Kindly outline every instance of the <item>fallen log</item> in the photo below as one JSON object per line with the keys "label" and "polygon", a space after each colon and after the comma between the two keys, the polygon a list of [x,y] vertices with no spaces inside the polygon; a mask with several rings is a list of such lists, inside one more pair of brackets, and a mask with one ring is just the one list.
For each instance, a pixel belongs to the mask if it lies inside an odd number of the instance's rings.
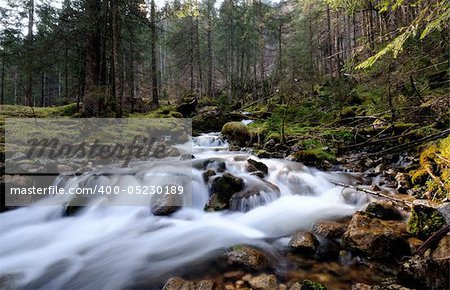
{"label": "fallen log", "polygon": [[410,206],[412,206],[412,202],[411,202],[404,200],[398,199],[394,197],[389,196],[381,192],[379,192],[360,187],[361,186],[356,186],[342,183],[338,182],[330,181],[334,185],[355,190],[355,191],[359,191],[375,196],[390,200],[391,201],[399,203]]}

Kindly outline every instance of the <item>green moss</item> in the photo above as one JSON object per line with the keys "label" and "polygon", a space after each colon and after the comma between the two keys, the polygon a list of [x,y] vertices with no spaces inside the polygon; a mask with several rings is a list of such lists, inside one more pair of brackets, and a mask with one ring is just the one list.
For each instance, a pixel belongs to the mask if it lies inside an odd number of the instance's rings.
{"label": "green moss", "polygon": [[308,280],[310,279],[306,279],[302,281],[301,285],[301,289],[304,290],[326,290],[326,287],[320,283],[314,281]]}
{"label": "green moss", "polygon": [[243,146],[248,142],[250,138],[250,134],[249,130],[243,123],[239,122],[227,122],[222,128],[221,133],[232,143],[238,145]]}
{"label": "green moss", "polygon": [[410,217],[407,224],[407,228],[408,232],[424,240],[443,227],[446,223],[444,218],[439,211],[433,208],[422,205],[415,205],[412,209]]}

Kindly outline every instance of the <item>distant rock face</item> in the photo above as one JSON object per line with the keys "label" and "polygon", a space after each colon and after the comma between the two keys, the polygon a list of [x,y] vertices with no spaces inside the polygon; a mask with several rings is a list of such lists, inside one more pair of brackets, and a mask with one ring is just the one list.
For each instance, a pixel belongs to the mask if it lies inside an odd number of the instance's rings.
{"label": "distant rock face", "polygon": [[358,212],[353,215],[353,217],[346,231],[342,237],[344,247],[356,252],[363,254],[376,259],[391,259],[400,258],[410,253],[410,248],[403,236],[407,236],[404,223],[393,221],[386,221],[372,217],[364,213]]}
{"label": "distant rock face", "polygon": [[332,239],[337,239],[341,237],[347,229],[347,225],[333,221],[319,221],[313,225],[313,232],[316,234],[325,238]]}
{"label": "distant rock face", "polygon": [[246,246],[235,246],[232,250],[226,253],[226,256],[229,264],[233,265],[242,266],[249,269],[254,270],[260,270],[268,265],[268,260],[264,254],[260,251],[256,249]]}
{"label": "distant rock face", "polygon": [[446,220],[443,216],[437,209],[420,204],[413,206],[410,217],[407,224],[407,228],[408,232],[424,240],[440,229],[446,224]]}
{"label": "distant rock face", "polygon": [[380,219],[387,220],[401,220],[402,216],[400,212],[391,204],[386,202],[372,202],[366,207],[366,212],[375,217]]}
{"label": "distant rock face", "polygon": [[319,241],[317,239],[312,233],[306,232],[296,232],[289,242],[290,247],[293,252],[309,254],[313,254],[316,250],[319,245]]}

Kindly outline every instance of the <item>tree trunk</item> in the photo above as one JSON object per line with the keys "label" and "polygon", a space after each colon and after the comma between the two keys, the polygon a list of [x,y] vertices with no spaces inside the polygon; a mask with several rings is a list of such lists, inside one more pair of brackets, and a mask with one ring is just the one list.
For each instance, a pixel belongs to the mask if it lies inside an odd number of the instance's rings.
{"label": "tree trunk", "polygon": [[212,89],[213,83],[213,64],[212,43],[212,4],[212,0],[207,0],[207,14],[208,16],[207,25],[207,75],[208,73],[207,80],[207,91],[208,97],[212,97],[213,95]]}
{"label": "tree trunk", "polygon": [[27,46],[28,55],[27,68],[27,72],[28,76],[26,92],[26,96],[29,107],[30,106],[34,105],[33,92],[33,57],[32,53],[33,47],[33,38],[34,16],[34,11],[35,5],[34,0],[29,0],[28,5],[28,23]]}
{"label": "tree trunk", "polygon": [[4,100],[5,82],[5,69],[6,55],[5,48],[3,49],[2,60],[2,69],[1,86],[1,98],[0,96],[1,101],[1,105],[3,105],[5,104]]}
{"label": "tree trunk", "polygon": [[152,98],[152,102],[155,107],[159,106],[158,86],[158,82],[157,78],[158,78],[157,68],[156,45],[157,40],[156,23],[156,15],[155,0],[151,0],[151,11],[150,15],[151,19],[151,64]]}

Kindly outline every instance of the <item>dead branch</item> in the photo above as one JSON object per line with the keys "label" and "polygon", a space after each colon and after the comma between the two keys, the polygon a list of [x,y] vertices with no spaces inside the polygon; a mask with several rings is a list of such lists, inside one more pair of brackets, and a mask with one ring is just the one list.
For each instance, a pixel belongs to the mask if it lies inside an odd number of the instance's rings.
{"label": "dead branch", "polygon": [[368,153],[360,156],[356,159],[352,161],[358,160],[364,158],[382,155],[396,152],[414,147],[420,144],[438,139],[450,134],[450,129],[446,129],[446,130],[427,136],[418,140],[413,141],[396,146],[388,148],[384,150],[378,151],[380,152]]}
{"label": "dead branch", "polygon": [[420,256],[424,254],[430,247],[436,243],[449,232],[450,228],[450,225],[446,225],[446,226],[442,228],[438,231],[436,232],[432,235],[418,248],[414,254],[414,255],[418,255]]}
{"label": "dead branch", "polygon": [[354,189],[355,191],[359,191],[375,196],[390,200],[391,201],[403,204],[410,206],[412,206],[412,203],[408,201],[395,198],[387,195],[381,192],[379,192],[363,188],[359,186],[355,186],[338,182],[329,181],[334,185],[346,188]]}

